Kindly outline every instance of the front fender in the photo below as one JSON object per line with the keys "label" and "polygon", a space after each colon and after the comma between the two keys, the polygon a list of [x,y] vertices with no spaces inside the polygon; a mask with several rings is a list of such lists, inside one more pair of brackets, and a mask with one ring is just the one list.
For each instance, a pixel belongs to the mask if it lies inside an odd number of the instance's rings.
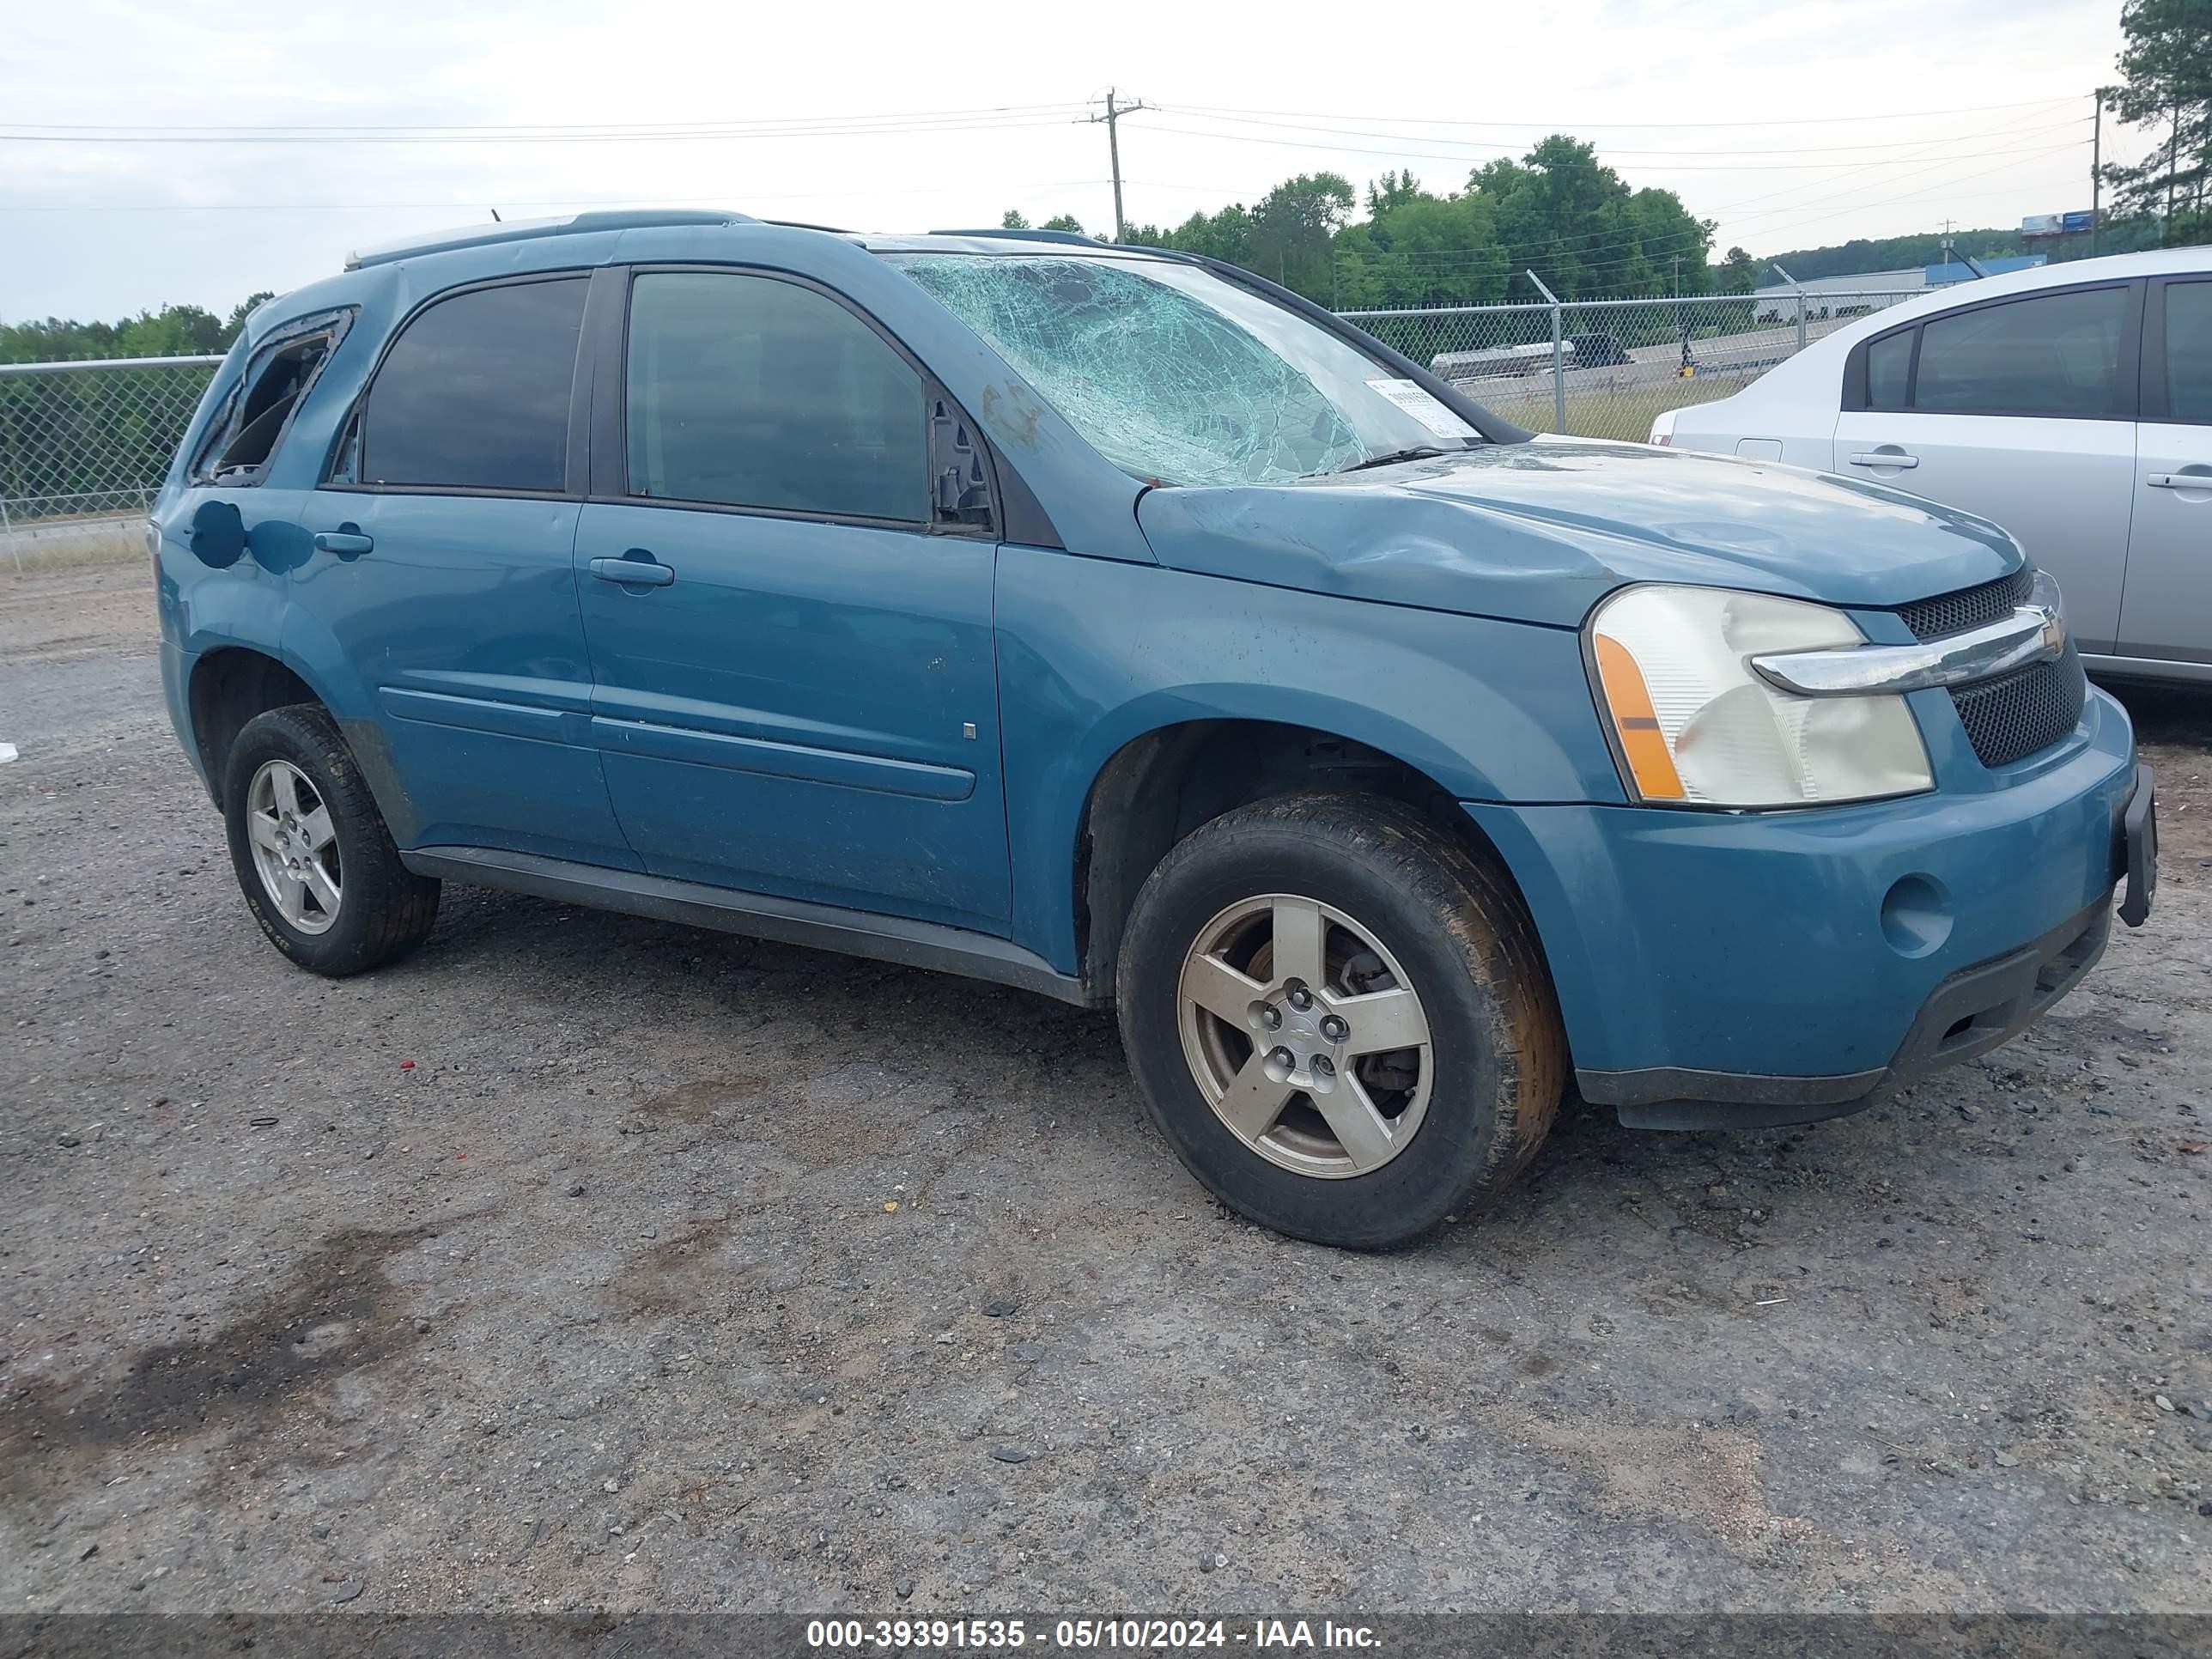
{"label": "front fender", "polygon": [[1575,631],[1361,601],[1011,545],[1000,554],[996,610],[1016,939],[1067,972],[1077,971],[1074,867],[1082,817],[1092,783],[1115,752],[1146,734],[1190,721],[1242,719],[1309,726],[1377,750],[1421,772],[1458,800],[1622,802],[1618,775],[1598,726]]}

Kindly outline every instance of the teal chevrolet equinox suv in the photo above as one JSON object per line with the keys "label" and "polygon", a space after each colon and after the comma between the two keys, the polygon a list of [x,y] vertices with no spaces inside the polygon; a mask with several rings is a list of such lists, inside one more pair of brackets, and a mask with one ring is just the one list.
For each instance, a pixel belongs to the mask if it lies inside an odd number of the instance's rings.
{"label": "teal chevrolet equinox suv", "polygon": [[321,974],[368,970],[422,942],[453,879],[978,976],[1118,1013],[1132,1066],[1158,1128],[1200,1182],[1249,1217],[1298,1237],[1358,1248],[1397,1244],[1492,1199],[1531,1158],[1569,1093],[1654,1128],[1789,1124],[1854,1111],[1889,1079],[1986,1051],[2063,996],[2153,897],[2154,793],[2121,708],[2086,684],[2057,590],[1998,526],[1875,483],[1640,446],[1528,434],[1358,330],[1248,272],[1192,257],[1039,232],[866,236],[702,213],[614,213],[479,230],[356,255],[343,273],[261,307],[212,382],[153,512],[166,694],[178,734],[222,813],[247,910],[279,951]]}

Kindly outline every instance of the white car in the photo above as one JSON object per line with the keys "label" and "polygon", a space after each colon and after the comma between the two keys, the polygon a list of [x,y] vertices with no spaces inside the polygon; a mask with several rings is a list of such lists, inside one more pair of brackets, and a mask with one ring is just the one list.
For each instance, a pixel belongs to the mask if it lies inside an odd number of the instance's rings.
{"label": "white car", "polygon": [[2199,246],[2059,264],[1958,284],[1861,319],[1815,343],[1731,397],[1661,414],[1650,441],[1798,465],[1892,485],[1994,520],[2013,533],[2035,563],[2057,577],[2086,665],[2110,675],[2212,682],[2212,248]]}

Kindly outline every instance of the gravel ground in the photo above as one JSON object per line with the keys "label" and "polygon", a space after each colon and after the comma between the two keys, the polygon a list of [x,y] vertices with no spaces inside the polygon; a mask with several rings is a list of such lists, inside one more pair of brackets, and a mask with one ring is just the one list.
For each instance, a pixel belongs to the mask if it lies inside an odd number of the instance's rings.
{"label": "gravel ground", "polygon": [[1109,1018],[964,981],[453,886],[431,944],[395,969],[341,983],[292,970],[254,933],[238,899],[217,823],[165,725],[144,571],[126,566],[0,580],[0,1610],[853,1609],[875,1614],[1023,1609],[2212,1610],[2212,1278],[2205,1262],[2212,1045],[2211,701],[2131,699],[2160,783],[2166,885],[2151,928],[2117,937],[2100,971],[2026,1038],[1847,1121],[1734,1137],[1642,1134],[1572,1108],[1516,1198],[1410,1254],[1362,1258],[1281,1241],[1212,1206],[1145,1126]]}

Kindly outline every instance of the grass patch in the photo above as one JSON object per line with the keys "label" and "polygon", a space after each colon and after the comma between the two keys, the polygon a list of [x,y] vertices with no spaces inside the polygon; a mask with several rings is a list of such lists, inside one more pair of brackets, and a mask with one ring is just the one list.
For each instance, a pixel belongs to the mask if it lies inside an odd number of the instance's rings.
{"label": "grass patch", "polygon": [[[1574,374],[1567,376],[1566,432],[1572,435],[1639,441],[1646,440],[1652,420],[1662,411],[1711,402],[1730,395],[1749,383],[1746,377],[1712,373],[1686,379],[1671,377],[1646,380],[1628,386],[1577,385]],[[1530,381],[1494,380],[1466,388],[1476,401],[1509,420],[1540,433],[1558,430],[1549,377],[1532,377]]]}

